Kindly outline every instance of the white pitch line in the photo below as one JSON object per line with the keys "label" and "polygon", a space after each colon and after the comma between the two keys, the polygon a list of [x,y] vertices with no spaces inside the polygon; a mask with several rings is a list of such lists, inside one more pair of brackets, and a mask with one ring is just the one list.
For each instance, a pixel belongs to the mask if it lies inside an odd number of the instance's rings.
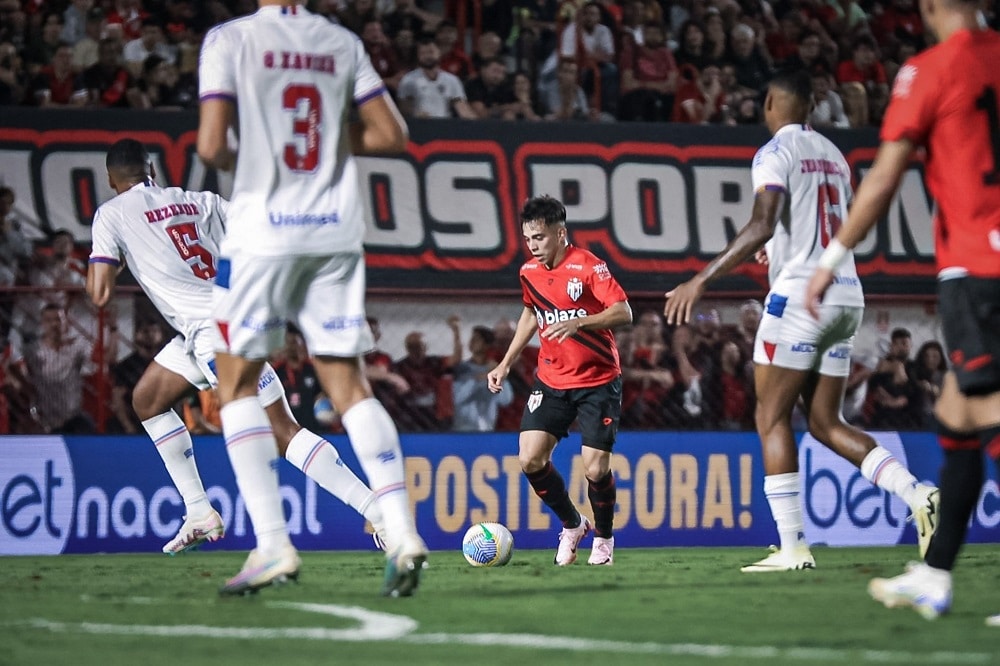
{"label": "white pitch line", "polygon": [[415,634],[417,623],[409,617],[374,612],[363,608],[322,604],[270,603],[267,605],[320,613],[358,620],[362,626],[348,629],[337,629],[318,627],[215,627],[203,625],[119,625],[87,622],[69,623],[38,619],[12,623],[52,632],[165,637],[201,637],[217,639],[247,639],[270,640],[280,639],[360,642],[379,641],[396,641],[421,645],[469,645],[585,652],[605,652],[620,655],[627,654],[699,657],[707,659],[731,658],[746,660],[776,660],[800,663],[816,661],[838,661],[846,663],[965,664],[994,664],[997,655],[977,652],[922,652],[863,650],[840,650],[829,648],[782,648],[774,646],[744,646],[709,644],[635,642],[585,639],[573,637],[526,634],[476,633],[470,634],[437,633]]}

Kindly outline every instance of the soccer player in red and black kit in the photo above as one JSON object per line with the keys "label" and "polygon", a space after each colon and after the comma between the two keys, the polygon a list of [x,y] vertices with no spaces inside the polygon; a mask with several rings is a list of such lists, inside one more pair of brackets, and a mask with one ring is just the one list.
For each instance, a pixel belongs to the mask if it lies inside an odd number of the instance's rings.
{"label": "soccer player in red and black kit", "polygon": [[[926,183],[937,204],[935,232],[939,301],[943,332],[953,366],[946,378],[935,410],[945,460],[940,475],[940,521],[922,563],[910,567],[906,573],[890,579],[872,579],[868,592],[888,607],[911,606],[929,620],[950,610],[952,592],[951,573],[982,485],[984,472],[982,449],[1000,464],[1000,67],[1000,35],[988,28],[976,0],[919,0],[924,22],[940,43],[910,59],[898,72],[881,131],[882,142],[873,166],[860,185],[846,223],[822,257],[807,290],[807,303],[814,312],[847,248],[853,248],[885,214],[916,147],[926,146]],[[987,621],[1000,627],[1000,615]]]}
{"label": "soccer player in red and black kit", "polygon": [[577,418],[582,436],[582,456],[596,532],[588,564],[613,565],[613,518],[617,494],[610,463],[621,412],[622,384],[619,357],[612,329],[632,322],[632,314],[625,292],[610,273],[607,264],[588,251],[568,244],[565,206],[551,196],[529,198],[521,211],[522,231],[532,257],[519,271],[524,305],[515,333],[504,357],[488,375],[489,389],[496,393],[523,349],[539,330],[540,346],[536,384],[527,402],[520,427],[519,463],[534,491],[563,523],[554,563],[562,567],[576,561],[578,544],[591,529],[590,520],[580,514],[569,497],[563,478],[551,463],[551,454],[558,441],[568,435],[568,428]]}

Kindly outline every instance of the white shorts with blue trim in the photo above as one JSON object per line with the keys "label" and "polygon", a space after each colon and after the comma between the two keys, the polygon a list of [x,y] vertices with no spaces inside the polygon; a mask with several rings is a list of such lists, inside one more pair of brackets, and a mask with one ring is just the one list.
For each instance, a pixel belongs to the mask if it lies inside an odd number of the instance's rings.
{"label": "white shorts with blue trim", "polygon": [[[153,359],[155,363],[182,377],[201,391],[218,386],[214,358],[220,335],[214,323],[206,322],[204,326],[191,331],[187,337],[178,335],[168,342]],[[258,395],[261,405],[265,408],[284,398],[284,390],[274,370],[269,364],[265,363],[258,384]]]}
{"label": "white shorts with blue trim", "polygon": [[240,253],[219,259],[213,294],[214,314],[222,334],[218,350],[245,358],[261,360],[283,345],[287,324],[292,323],[301,331],[311,356],[358,357],[374,348],[374,340],[365,314],[365,264],[361,254],[347,253],[323,256],[290,256],[286,257],[256,256]]}
{"label": "white shorts with blue trim", "polygon": [[771,292],[765,300],[765,309],[756,334],[753,359],[756,364],[769,365],[795,370],[814,371],[826,376],[847,377],[850,371],[855,336],[861,325],[864,307],[820,304],[820,319],[814,319],[803,306],[788,304],[788,297]]}

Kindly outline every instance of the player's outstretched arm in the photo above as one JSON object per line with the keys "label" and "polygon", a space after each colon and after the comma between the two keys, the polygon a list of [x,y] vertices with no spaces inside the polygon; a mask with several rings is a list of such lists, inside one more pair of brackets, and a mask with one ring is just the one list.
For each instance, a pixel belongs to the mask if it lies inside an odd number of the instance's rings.
{"label": "player's outstretched arm", "polygon": [[89,264],[86,282],[86,290],[93,303],[99,307],[105,306],[110,300],[113,294],[115,282],[119,267],[110,263],[96,262]]}
{"label": "player's outstretched arm", "polygon": [[745,261],[756,253],[772,236],[785,202],[785,195],[783,191],[766,189],[758,192],[755,196],[751,219],[721,253],[712,260],[696,276],[667,293],[664,313],[667,324],[683,324],[690,320],[693,308],[703,294],[709,283],[731,271],[734,267]]}
{"label": "player's outstretched arm", "polygon": [[838,232],[819,260],[819,265],[807,286],[805,301],[807,308],[814,318],[818,318],[820,301],[832,282],[836,268],[848,253],[862,240],[886,213],[908,165],[914,148],[912,142],[905,140],[883,142],[878,151],[872,168],[861,182],[848,213],[847,221]]}
{"label": "player's outstretched arm", "polygon": [[357,154],[401,153],[406,149],[408,138],[408,128],[397,107],[387,92],[366,102],[359,107],[359,121],[350,126],[351,151]]}
{"label": "player's outstretched arm", "polygon": [[537,327],[537,319],[532,309],[525,306],[519,319],[511,342],[505,355],[498,365],[487,374],[487,379],[489,390],[494,393],[500,392],[503,387],[504,380],[509,373],[510,368],[533,337]]}

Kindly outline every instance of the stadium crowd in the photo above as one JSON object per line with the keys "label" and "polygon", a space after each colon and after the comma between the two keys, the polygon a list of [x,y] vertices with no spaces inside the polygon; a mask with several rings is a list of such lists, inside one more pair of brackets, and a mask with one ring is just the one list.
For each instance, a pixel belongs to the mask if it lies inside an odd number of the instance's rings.
{"label": "stadium crowd", "polygon": [[[735,125],[760,123],[762,94],[774,72],[792,65],[810,70],[817,104],[810,120],[817,126],[854,127],[879,124],[892,80],[903,60],[928,45],[915,0],[477,0],[310,0],[310,8],[356,32],[404,114],[412,118],[679,122]],[[114,311],[99,317],[82,291],[86,268],[69,232],[58,232],[38,244],[26,237],[11,216],[15,192],[0,187],[0,408],[1,432],[138,432],[138,423],[130,409],[130,389],[169,334],[157,320],[139,317],[134,330],[119,336]],[[256,10],[251,0],[0,0],[0,105],[73,108],[196,109],[197,66],[201,40],[213,25]],[[692,324],[667,330],[655,306],[636,311],[635,326],[617,332],[624,375],[623,427],[632,429],[689,428],[751,429],[753,425],[752,341],[760,315],[760,303],[747,301],[735,322],[726,323],[710,308],[699,313]],[[378,350],[367,357],[369,380],[403,431],[516,430],[533,376],[534,350],[529,349],[509,379],[512,390],[494,396],[485,389],[485,375],[502,355],[514,332],[511,322],[475,326],[465,341],[457,319],[449,323],[455,343],[449,356],[428,356],[422,331],[408,333],[402,358]],[[856,359],[844,411],[850,420],[870,428],[927,428],[946,364],[940,343],[927,341],[913,359],[909,336],[897,330],[883,359]],[[290,330],[284,352],[274,360],[299,421],[312,429],[337,428],[336,418],[317,424],[319,388],[299,334]],[[192,432],[218,432],[218,404],[208,392],[181,406]],[[45,292],[2,292],[3,287],[38,287]],[[131,352],[124,360],[113,362],[120,344]]]}
{"label": "stadium crowd", "polygon": [[[879,124],[890,85],[903,60],[928,45],[915,0],[493,0],[309,0],[310,8],[358,33],[378,72],[407,116],[469,119],[685,122],[735,125],[761,123],[761,97],[773,72],[786,67],[807,67],[813,76],[817,105],[811,119],[815,126],[855,127]],[[0,105],[76,108],[95,107],[177,110],[197,107],[197,64],[201,41],[211,26],[256,10],[251,0],[0,0]]]}

